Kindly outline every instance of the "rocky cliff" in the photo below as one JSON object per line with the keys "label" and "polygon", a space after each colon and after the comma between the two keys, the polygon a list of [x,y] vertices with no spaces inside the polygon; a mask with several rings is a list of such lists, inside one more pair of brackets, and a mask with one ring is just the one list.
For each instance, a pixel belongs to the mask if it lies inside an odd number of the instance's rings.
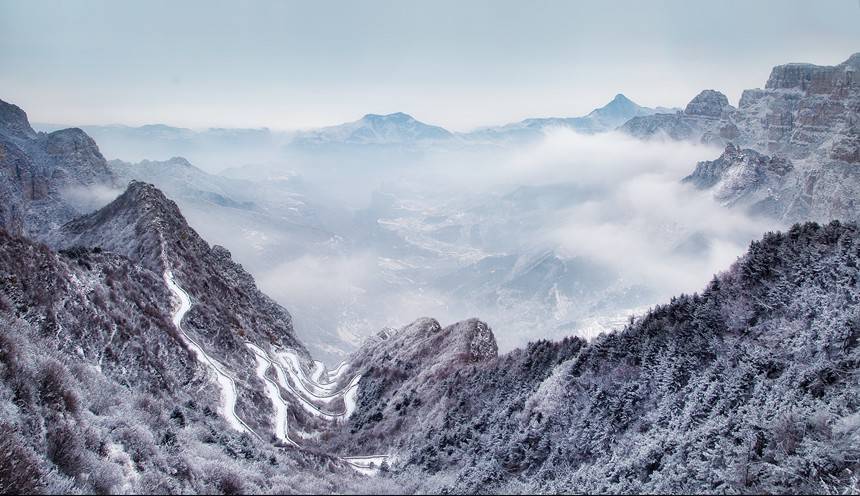
{"label": "rocky cliff", "polygon": [[0,194],[4,200],[0,206],[0,226],[8,231],[41,239],[53,229],[79,215],[99,207],[116,194],[116,180],[94,141],[79,129],[65,129],[46,134],[32,131],[25,112],[16,106],[0,100]]}
{"label": "rocky cliff", "polygon": [[[774,67],[764,89],[744,90],[737,108],[731,107],[724,95],[707,89],[691,101],[683,113],[648,116],[631,119],[620,130],[645,140],[661,137],[678,140],[691,140],[723,146],[732,145],[717,161],[700,164],[689,180],[699,188],[712,189],[718,199],[732,205],[738,205],[788,221],[841,219],[856,220],[860,217],[860,207],[855,200],[860,191],[860,53],[835,66],[818,66],[810,64],[788,64]],[[771,174],[773,164],[786,173]],[[707,180],[701,177],[703,173],[720,175]],[[749,161],[752,153],[761,154],[757,160]]]}

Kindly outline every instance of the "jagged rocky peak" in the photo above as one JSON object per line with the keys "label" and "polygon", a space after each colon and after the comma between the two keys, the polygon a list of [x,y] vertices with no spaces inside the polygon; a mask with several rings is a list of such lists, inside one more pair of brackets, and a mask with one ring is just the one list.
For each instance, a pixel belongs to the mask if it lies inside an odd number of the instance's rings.
{"label": "jagged rocky peak", "polygon": [[454,325],[454,332],[461,333],[464,335],[465,342],[468,343],[469,357],[470,361],[482,361],[492,359],[498,357],[498,346],[494,335],[488,324],[476,319],[470,319]]}
{"label": "jagged rocky peak", "polygon": [[174,202],[166,197],[157,187],[152,184],[141,181],[133,180],[129,182],[126,190],[114,203],[122,204],[134,207],[143,207],[148,210],[157,210],[163,212],[168,213],[172,216],[181,216],[178,208]]}
{"label": "jagged rocky peak", "polygon": [[79,129],[66,129],[47,134],[34,132],[29,123],[25,111],[14,105],[0,100],[0,186],[0,195],[4,200],[0,210],[0,225],[10,231],[44,241],[49,232],[79,215],[104,205],[115,187],[115,177],[92,139]]}
{"label": "jagged rocky peak", "polygon": [[176,204],[165,196],[158,188],[151,184],[141,181],[133,180],[129,182],[125,192],[110,204],[106,206],[103,210],[107,211],[127,208],[132,209],[139,210],[141,214],[149,214],[155,218],[164,219],[173,217],[181,218],[181,214]]}
{"label": "jagged rocky peak", "polygon": [[709,89],[701,92],[689,102],[684,111],[688,115],[694,115],[698,116],[718,118],[722,115],[724,111],[732,109],[726,96],[722,93],[718,91]]}
{"label": "jagged rocky peak", "polygon": [[699,162],[693,173],[683,179],[683,182],[691,184],[700,189],[710,189],[715,199],[724,204],[731,205],[742,203],[754,214],[764,213],[773,214],[789,173],[793,170],[793,163],[783,157],[764,155],[752,149],[739,147],[729,142],[720,158],[714,160]]}
{"label": "jagged rocky peak", "polygon": [[31,128],[26,112],[19,107],[13,104],[0,100],[0,134],[4,134],[10,137],[29,139],[35,138],[38,134]]}
{"label": "jagged rocky peak", "polygon": [[474,362],[488,360],[498,356],[498,347],[493,332],[487,324],[475,318],[461,321],[444,328],[433,318],[421,318],[397,332],[397,337],[430,346],[427,350],[437,358],[450,359],[461,362]]}
{"label": "jagged rocky peak", "polygon": [[112,174],[105,159],[94,140],[79,128],[68,128],[47,134],[44,139],[44,146],[47,153],[54,159],[63,161],[67,167],[74,169],[76,173],[99,176],[107,176]]}
{"label": "jagged rocky peak", "polygon": [[352,361],[357,369],[374,367],[386,356],[394,356],[401,361],[418,364],[430,368],[437,365],[446,367],[456,364],[482,362],[498,357],[498,347],[492,330],[486,323],[474,318],[455,323],[443,328],[436,319],[424,317],[417,320],[395,331],[388,328],[367,342],[354,354]]}
{"label": "jagged rocky peak", "polygon": [[[295,349],[303,356],[307,356],[306,349],[294,338],[291,316],[285,309],[260,292],[252,276],[233,260],[228,250],[219,246],[210,247],[187,222],[177,205],[152,184],[132,180],[124,193],[100,210],[67,223],[53,235],[53,244],[61,248],[78,247],[98,247],[124,256],[157,274],[170,269],[180,285],[201,304],[193,306],[187,326],[205,341],[218,339],[212,346],[233,353],[241,349],[241,335],[258,343],[275,343]],[[244,357],[238,355],[225,361],[236,360],[237,368]]]}
{"label": "jagged rocky peak", "polygon": [[[748,148],[741,148],[733,144],[729,143],[720,157],[715,160],[698,162],[694,172],[682,180],[686,182],[690,182],[701,188],[708,188],[723,180],[727,170],[740,165],[746,167],[752,176],[746,178],[749,182],[754,183],[762,179],[762,175],[772,173],[780,177],[785,175],[792,170],[791,162],[781,157],[770,157]],[[738,181],[745,179],[736,171],[731,179]]]}
{"label": "jagged rocky peak", "polygon": [[838,94],[846,92],[850,88],[860,88],[860,53],[855,53],[844,62],[835,66],[822,66],[805,63],[791,63],[774,67],[766,84],[766,89],[791,89],[800,90],[809,94]]}
{"label": "jagged rocky peak", "polygon": [[151,184],[132,180],[125,191],[108,205],[93,213],[74,220],[65,225],[52,236],[52,244],[61,247],[78,246],[99,247],[125,256],[159,273],[164,270],[165,259],[162,255],[168,241],[177,237],[187,238],[187,233],[190,229],[175,203],[165,197],[163,193]]}

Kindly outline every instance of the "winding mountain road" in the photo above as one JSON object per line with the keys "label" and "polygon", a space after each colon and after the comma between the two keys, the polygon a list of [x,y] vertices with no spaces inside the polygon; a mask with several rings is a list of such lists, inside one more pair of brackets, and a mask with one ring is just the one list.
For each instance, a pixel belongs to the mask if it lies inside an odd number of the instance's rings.
{"label": "winding mountain road", "polygon": [[[291,439],[288,421],[289,402],[281,396],[281,388],[289,391],[305,411],[316,417],[338,423],[349,417],[355,410],[358,387],[361,376],[356,374],[346,386],[338,390],[339,379],[350,367],[344,361],[332,372],[327,371],[321,362],[314,360],[314,368],[309,378],[302,365],[299,356],[294,350],[276,352],[274,357],[253,343],[245,342],[246,347],[254,354],[256,361],[255,373],[265,386],[265,394],[272,403],[274,412],[273,424],[275,436],[279,441],[300,449],[299,444]],[[177,284],[172,270],[166,270],[163,275],[166,285],[179,304],[172,314],[172,322],[184,342],[192,351],[199,362],[213,372],[220,389],[221,399],[220,412],[234,430],[251,434],[261,439],[236,413],[237,391],[236,384],[223,365],[205,352],[201,345],[189,336],[182,327],[182,321],[191,308],[191,298],[183,288]],[[389,455],[379,455],[352,457],[334,456],[355,470],[366,475],[375,475],[385,461],[389,460]],[[316,405],[314,401],[325,404],[343,400],[344,408],[342,412],[329,412]],[[275,371],[277,383],[267,377],[266,373],[271,366]]]}
{"label": "winding mountain road", "polygon": [[235,382],[226,372],[224,367],[216,360],[207,354],[199,344],[186,333],[181,324],[184,317],[191,308],[191,300],[188,294],[175,281],[173,271],[166,271],[163,277],[169,290],[179,300],[179,305],[173,313],[172,321],[186,345],[193,351],[197,360],[214,372],[216,379],[221,391],[221,413],[232,427],[241,432],[255,434],[249,426],[239,418],[235,411],[235,407],[237,399],[237,392]]}

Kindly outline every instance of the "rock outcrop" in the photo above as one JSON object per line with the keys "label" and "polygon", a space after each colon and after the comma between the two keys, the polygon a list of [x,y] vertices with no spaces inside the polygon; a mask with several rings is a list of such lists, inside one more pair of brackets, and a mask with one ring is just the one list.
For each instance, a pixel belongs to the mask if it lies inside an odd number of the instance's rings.
{"label": "rock outcrop", "polygon": [[79,129],[64,129],[47,134],[34,132],[23,109],[0,100],[0,196],[3,200],[0,210],[0,227],[10,232],[44,240],[49,232],[80,214],[88,212],[103,205],[118,192],[116,179],[94,141]]}
{"label": "rock outcrop", "polygon": [[781,195],[788,194],[786,180],[793,167],[791,162],[784,158],[767,156],[750,149],[741,149],[730,143],[722,154],[717,160],[700,162],[692,174],[682,180],[700,189],[712,189],[715,199],[728,206],[733,206],[740,202],[754,203],[747,206],[757,213],[770,213],[768,210],[781,200]]}
{"label": "rock outcrop", "polygon": [[727,97],[723,94],[714,90],[704,90],[690,101],[684,110],[684,114],[692,116],[697,116],[716,119],[720,118],[729,112],[734,109],[729,103]]}
{"label": "rock outcrop", "polygon": [[[860,190],[860,55],[855,54],[837,66],[820,66],[809,64],[785,64],[773,69],[764,89],[751,89],[743,92],[737,108],[731,107],[723,94],[710,90],[704,91],[690,102],[684,113],[664,114],[634,118],[621,127],[622,131],[643,139],[663,138],[694,141],[722,146],[733,144],[717,161],[700,164],[688,181],[702,189],[713,189],[715,197],[727,204],[762,212],[790,222],[805,220],[860,219],[860,205],[855,201]],[[788,167],[785,173],[772,173],[771,166],[781,171]],[[743,148],[743,166],[737,161]],[[753,153],[762,155],[754,160],[749,160]],[[725,166],[729,162],[736,162],[734,167]]]}

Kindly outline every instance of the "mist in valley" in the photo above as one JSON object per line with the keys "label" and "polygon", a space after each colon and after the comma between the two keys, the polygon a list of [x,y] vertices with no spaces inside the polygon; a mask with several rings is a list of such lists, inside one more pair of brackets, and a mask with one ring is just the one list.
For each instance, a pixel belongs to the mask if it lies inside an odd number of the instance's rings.
{"label": "mist in valley", "polygon": [[[497,143],[452,139],[385,144],[319,143],[299,145],[260,143],[260,150],[206,138],[211,150],[201,147],[192,155],[203,161],[112,161],[123,181],[133,178],[155,183],[178,203],[191,224],[209,242],[225,246],[254,275],[263,290],[292,313],[299,336],[320,359],[336,363],[369,336],[385,328],[397,328],[423,316],[432,316],[444,324],[476,316],[491,324],[503,352],[535,340],[577,335],[588,338],[623,326],[630,317],[677,293],[699,291],[716,272],[726,269],[761,232],[780,227],[772,220],[754,219],[716,203],[709,195],[680,182],[699,162],[719,156],[720,148],[666,140],[641,141],[616,132],[588,134],[550,127],[537,139]],[[207,152],[225,149],[232,165],[205,163]],[[110,158],[123,159],[122,141],[109,141]]]}

